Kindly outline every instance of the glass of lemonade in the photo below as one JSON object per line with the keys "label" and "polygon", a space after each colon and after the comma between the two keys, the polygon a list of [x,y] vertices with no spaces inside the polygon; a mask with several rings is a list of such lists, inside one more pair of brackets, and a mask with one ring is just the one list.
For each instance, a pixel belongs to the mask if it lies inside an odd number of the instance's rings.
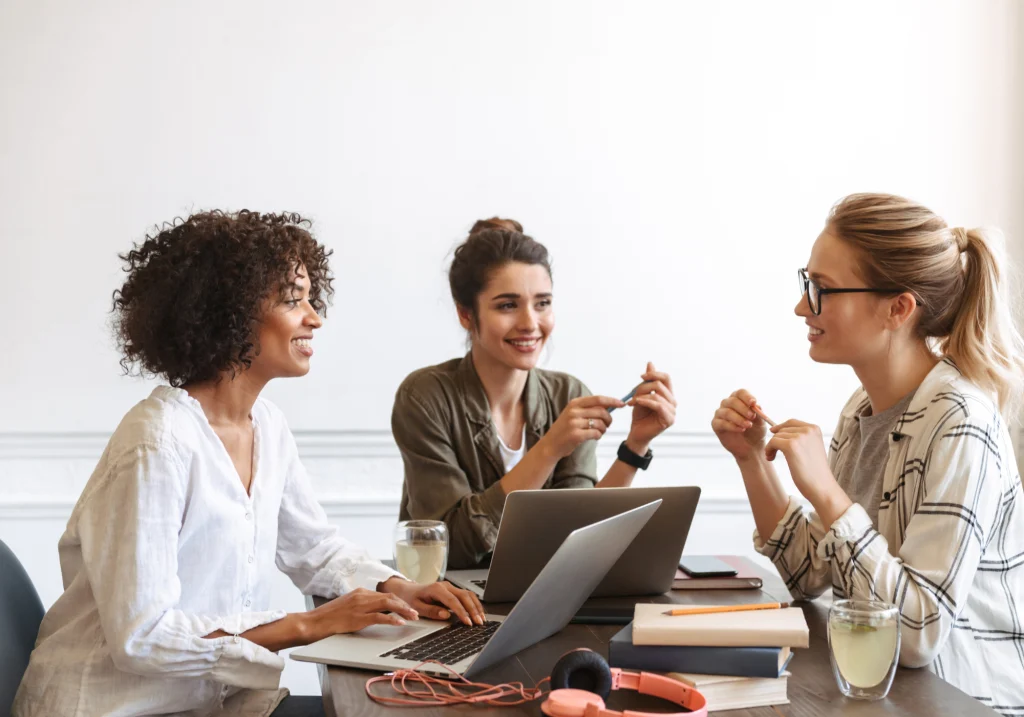
{"label": "glass of lemonade", "polygon": [[448,533],[446,525],[442,521],[424,520],[410,520],[397,523],[394,535],[394,550],[395,568],[411,581],[421,584],[428,584],[443,579],[446,569],[448,553]]}
{"label": "glass of lemonade", "polygon": [[890,603],[867,600],[842,600],[833,602],[829,610],[828,633],[832,669],[839,688],[845,696],[857,699],[873,700],[884,698],[890,689],[898,662],[900,643],[900,621],[898,608]]}

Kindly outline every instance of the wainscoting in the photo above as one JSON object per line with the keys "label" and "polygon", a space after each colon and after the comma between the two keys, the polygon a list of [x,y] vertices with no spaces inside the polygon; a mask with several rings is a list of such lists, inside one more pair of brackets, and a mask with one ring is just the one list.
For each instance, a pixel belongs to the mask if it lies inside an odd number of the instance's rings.
{"label": "wainscoting", "polygon": [[[0,536],[23,561],[47,607],[63,591],[55,547],[72,509],[106,444],[107,434],[72,434],[0,433]],[[402,461],[388,431],[296,432],[299,449],[318,495],[331,521],[348,537],[367,546],[376,556],[391,556],[391,532],[397,517],[402,478]],[[674,433],[660,437],[653,447],[656,456],[650,470],[638,477],[636,485],[698,484],[704,492],[687,543],[686,552],[695,554],[722,553],[754,555],[751,544],[752,518],[736,467],[711,433]],[[319,690],[313,666],[289,662],[282,683],[298,694],[313,694]],[[275,589],[278,606],[295,611],[303,609],[303,599],[283,576]],[[609,466],[622,436],[608,435],[599,447],[599,473]]]}

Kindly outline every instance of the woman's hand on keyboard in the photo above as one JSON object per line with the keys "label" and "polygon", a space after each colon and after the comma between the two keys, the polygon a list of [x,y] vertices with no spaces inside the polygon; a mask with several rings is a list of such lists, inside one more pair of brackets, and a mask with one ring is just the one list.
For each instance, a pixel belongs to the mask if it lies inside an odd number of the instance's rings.
{"label": "woman's hand on keyboard", "polygon": [[375,624],[395,625],[400,626],[406,624],[406,620],[418,620],[418,613],[404,600],[395,594],[378,592],[358,588],[306,613],[306,628],[309,634],[305,636],[312,642],[336,634],[354,632]]}
{"label": "woman's hand on keyboard", "polygon": [[445,581],[422,585],[395,577],[386,581],[379,586],[380,590],[392,593],[403,599],[416,610],[425,617],[442,620],[446,620],[453,614],[466,625],[483,624],[485,619],[483,606],[473,592],[457,588]]}

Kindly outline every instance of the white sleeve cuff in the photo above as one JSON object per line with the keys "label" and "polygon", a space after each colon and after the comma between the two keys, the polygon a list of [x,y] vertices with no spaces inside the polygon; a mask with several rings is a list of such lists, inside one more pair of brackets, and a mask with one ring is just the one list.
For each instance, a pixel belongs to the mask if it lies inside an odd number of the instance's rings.
{"label": "white sleeve cuff", "polygon": [[322,596],[333,598],[347,593],[358,588],[362,588],[376,592],[378,584],[387,580],[392,577],[398,577],[405,579],[400,573],[375,560],[367,560],[359,563],[355,570],[350,573],[338,571],[334,573],[330,590],[331,594]]}
{"label": "white sleeve cuff", "polygon": [[221,630],[232,635],[238,635],[259,626],[280,620],[286,616],[286,612],[282,610],[271,610],[273,611],[250,612],[218,617],[203,617],[204,627],[204,635],[217,630]]}
{"label": "white sleeve cuff", "polygon": [[230,636],[215,639],[218,649],[217,660],[211,672],[212,679],[221,683],[242,688],[261,690],[279,689],[281,675],[286,662],[280,655],[242,637]]}
{"label": "white sleeve cuff", "polygon": [[215,638],[211,640],[217,648],[216,661],[211,672],[213,680],[237,687],[262,690],[278,689],[285,662],[281,656],[239,635],[256,627],[283,619],[287,613],[281,610],[272,611],[254,612],[211,618],[203,618],[205,634],[219,630],[230,634],[226,637]]}

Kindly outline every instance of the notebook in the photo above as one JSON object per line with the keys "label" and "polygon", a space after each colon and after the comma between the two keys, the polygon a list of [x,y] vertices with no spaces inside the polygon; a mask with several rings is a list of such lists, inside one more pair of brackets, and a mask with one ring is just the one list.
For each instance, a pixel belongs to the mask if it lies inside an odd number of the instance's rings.
{"label": "notebook", "polygon": [[633,626],[633,645],[715,646],[720,647],[782,647],[807,648],[809,643],[809,632],[802,610],[794,607],[787,608],[675,616],[665,615],[666,605],[655,603],[636,603]]}
{"label": "notebook", "polygon": [[691,577],[679,568],[672,583],[672,590],[733,589],[759,589],[763,586],[762,578],[758,575],[755,564],[740,556],[730,556],[720,555],[716,557],[731,566],[738,571],[735,576],[719,577]]}
{"label": "notebook", "polygon": [[667,676],[695,688],[706,698],[708,712],[741,709],[762,706],[788,704],[788,679],[790,673],[784,671],[778,678],[756,678],[678,673],[669,673]]}
{"label": "notebook", "polygon": [[790,647],[737,647],[637,646],[632,643],[632,625],[628,625],[612,637],[608,646],[608,665],[622,669],[655,672],[701,673],[728,676],[778,678],[785,669],[792,655]]}

